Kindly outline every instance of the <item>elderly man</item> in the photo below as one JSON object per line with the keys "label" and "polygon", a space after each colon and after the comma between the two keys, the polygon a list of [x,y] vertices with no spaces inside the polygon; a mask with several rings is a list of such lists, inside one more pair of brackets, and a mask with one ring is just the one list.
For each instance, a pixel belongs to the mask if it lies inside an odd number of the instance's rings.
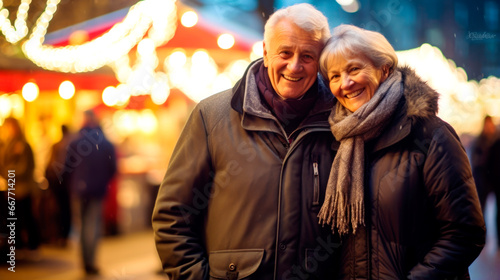
{"label": "elderly man", "polygon": [[322,228],[318,223],[317,215],[324,198],[326,183],[335,152],[332,146],[333,139],[327,120],[334,98],[317,75],[319,56],[330,34],[327,20],[324,15],[309,4],[298,4],[275,12],[265,25],[264,40],[264,57],[252,63],[242,78],[233,88],[203,100],[193,111],[177,143],[166,174],[159,191],[152,219],[157,249],[165,272],[172,279],[334,279],[338,244],[328,227]]}

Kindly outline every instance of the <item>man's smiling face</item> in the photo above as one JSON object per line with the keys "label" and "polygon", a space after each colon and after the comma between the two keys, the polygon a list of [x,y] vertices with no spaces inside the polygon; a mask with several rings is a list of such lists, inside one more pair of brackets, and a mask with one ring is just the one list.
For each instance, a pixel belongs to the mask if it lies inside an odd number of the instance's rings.
{"label": "man's smiling face", "polygon": [[264,64],[268,69],[270,80],[275,91],[284,99],[296,99],[302,97],[314,83],[317,77],[319,55],[321,51],[322,45],[314,35],[300,28],[295,24],[287,20],[281,20],[274,28],[268,47],[264,42]]}

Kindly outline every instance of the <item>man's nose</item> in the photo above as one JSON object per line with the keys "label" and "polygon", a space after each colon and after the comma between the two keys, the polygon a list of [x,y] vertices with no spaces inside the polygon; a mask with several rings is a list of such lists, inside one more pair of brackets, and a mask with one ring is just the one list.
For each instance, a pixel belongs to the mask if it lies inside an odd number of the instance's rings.
{"label": "man's nose", "polygon": [[290,61],[288,65],[289,70],[294,73],[301,71],[302,67],[302,65],[299,57],[297,56],[293,56]]}

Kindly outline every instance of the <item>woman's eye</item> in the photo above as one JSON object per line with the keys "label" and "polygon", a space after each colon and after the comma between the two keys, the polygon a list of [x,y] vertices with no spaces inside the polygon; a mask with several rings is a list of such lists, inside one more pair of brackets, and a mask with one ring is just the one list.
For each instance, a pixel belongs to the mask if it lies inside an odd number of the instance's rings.
{"label": "woman's eye", "polygon": [[330,76],[330,81],[337,81],[340,77],[340,75],[338,74],[334,74]]}

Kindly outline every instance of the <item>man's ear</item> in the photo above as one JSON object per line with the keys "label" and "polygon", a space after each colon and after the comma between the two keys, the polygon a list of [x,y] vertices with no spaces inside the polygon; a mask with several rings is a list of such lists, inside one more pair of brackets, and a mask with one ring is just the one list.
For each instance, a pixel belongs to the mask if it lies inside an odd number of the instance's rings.
{"label": "man's ear", "polygon": [[265,42],[263,42],[263,58],[264,66],[267,67],[268,67],[268,63],[267,52]]}

